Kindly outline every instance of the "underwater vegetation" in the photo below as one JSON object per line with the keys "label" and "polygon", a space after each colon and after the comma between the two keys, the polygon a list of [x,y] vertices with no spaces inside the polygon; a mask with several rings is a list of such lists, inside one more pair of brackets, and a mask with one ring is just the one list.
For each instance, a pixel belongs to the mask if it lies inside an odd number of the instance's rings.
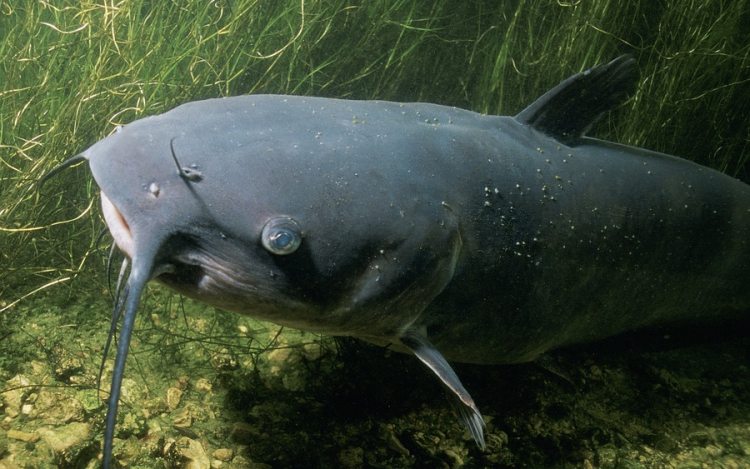
{"label": "underwater vegetation", "polygon": [[[99,241],[102,228],[95,185],[84,167],[51,179],[40,192],[34,183],[51,168],[126,123],[197,99],[253,93],[278,93],[361,99],[435,102],[487,113],[513,115],[567,76],[627,52],[638,60],[641,79],[634,97],[590,132],[594,136],[682,156],[748,181],[750,81],[750,8],[746,1],[577,2],[407,1],[279,1],[143,2],[57,2],[3,1],[0,5],[0,377],[0,467],[95,467],[106,392],[97,392],[100,353],[106,337],[112,285],[104,272],[109,236]],[[497,401],[483,411],[493,418],[488,453],[479,453],[445,406],[438,387],[406,357],[310,335],[295,333],[193,304],[157,287],[151,287],[139,318],[118,437],[117,458],[131,465],[154,467],[203,467],[217,461],[228,467],[654,467],[742,467],[750,455],[747,344],[742,342],[677,351],[610,354],[599,351],[561,353],[555,366],[566,379],[532,367],[463,368],[479,402]]]}

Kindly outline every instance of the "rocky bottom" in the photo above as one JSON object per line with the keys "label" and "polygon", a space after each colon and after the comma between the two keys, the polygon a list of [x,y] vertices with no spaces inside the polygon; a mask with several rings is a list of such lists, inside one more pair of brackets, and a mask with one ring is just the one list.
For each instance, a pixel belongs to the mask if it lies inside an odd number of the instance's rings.
{"label": "rocky bottom", "polygon": [[[736,338],[721,342],[689,341],[692,345],[672,348],[669,338],[656,350],[645,350],[638,337],[626,344],[615,342],[551,353],[539,364],[504,366],[456,365],[456,370],[483,413],[487,426],[487,450],[480,451],[452,412],[437,380],[413,358],[351,340],[337,340],[294,331],[179,302],[174,296],[156,290],[143,309],[128,364],[118,425],[114,467],[210,469],[333,468],[628,468],[750,468],[750,339]],[[111,361],[107,363],[100,392],[95,385],[107,326],[100,315],[90,320],[90,309],[107,309],[104,299],[48,300],[17,310],[13,326],[0,331],[0,468],[98,468]]]}

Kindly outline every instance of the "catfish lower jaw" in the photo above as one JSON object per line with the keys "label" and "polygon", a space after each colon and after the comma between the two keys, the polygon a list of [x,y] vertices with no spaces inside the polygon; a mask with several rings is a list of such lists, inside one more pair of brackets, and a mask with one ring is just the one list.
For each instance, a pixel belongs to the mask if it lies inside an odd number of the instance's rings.
{"label": "catfish lower jaw", "polygon": [[115,242],[118,247],[128,258],[132,259],[134,254],[134,240],[129,226],[121,214],[103,191],[100,192],[101,198],[102,212],[106,223],[110,232],[113,237]]}
{"label": "catfish lower jaw", "polygon": [[[364,322],[357,319],[372,318],[375,314],[352,315],[347,307],[317,304],[289,291],[289,285],[280,272],[276,273],[259,268],[249,270],[243,266],[256,264],[242,255],[239,251],[218,256],[216,251],[200,247],[197,243],[187,243],[185,238],[180,237],[184,250],[167,257],[166,262],[174,268],[154,278],[160,283],[187,297],[220,309],[241,314],[280,325],[328,335],[361,337],[365,330],[373,336],[372,340],[387,345],[397,341],[397,332],[390,324],[375,328],[369,320]],[[348,295],[343,295],[339,302],[348,302]]]}
{"label": "catfish lower jaw", "polygon": [[284,293],[283,280],[276,278],[267,271],[260,269],[248,269],[244,266],[254,265],[240,247],[227,251],[217,251],[200,242],[193,240],[188,236],[174,236],[163,250],[173,253],[165,257],[165,263],[174,267],[171,271],[164,272],[154,279],[187,297],[220,309],[254,317],[283,325],[299,328],[308,327],[308,322],[316,323],[321,319],[319,310],[314,306],[301,301],[294,300]]}

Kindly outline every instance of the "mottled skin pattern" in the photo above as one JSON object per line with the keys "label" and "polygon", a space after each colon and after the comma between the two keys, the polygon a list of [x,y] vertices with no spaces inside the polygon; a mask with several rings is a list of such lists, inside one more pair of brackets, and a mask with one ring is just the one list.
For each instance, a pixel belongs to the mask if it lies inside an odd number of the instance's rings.
{"label": "mottled skin pattern", "polygon": [[[105,216],[115,239],[134,264],[118,312],[125,310],[106,437],[105,468],[109,465],[114,418],[129,336],[143,284],[153,277],[185,295],[228,310],[303,329],[357,337],[417,354],[455,395],[460,412],[480,446],[484,446],[481,415],[445,359],[490,365],[528,361],[555,347],[595,340],[658,323],[740,314],[750,306],[750,187],[721,173],[675,157],[583,137],[583,132],[600,114],[618,103],[635,74],[633,60],[625,57],[570,78],[515,118],[484,115],[437,105],[262,95],[200,101],[130,124],[83,152],[102,191]],[[264,225],[278,218],[294,220],[300,229],[300,247],[285,256],[270,251],[262,243]]]}

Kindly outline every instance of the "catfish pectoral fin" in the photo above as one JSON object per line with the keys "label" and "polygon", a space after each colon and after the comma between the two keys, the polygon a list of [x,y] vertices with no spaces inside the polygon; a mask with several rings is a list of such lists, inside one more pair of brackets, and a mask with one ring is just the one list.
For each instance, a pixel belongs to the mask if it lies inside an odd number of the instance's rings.
{"label": "catfish pectoral fin", "polygon": [[413,331],[408,331],[400,337],[401,343],[412,351],[418,359],[430,368],[446,387],[449,391],[449,395],[459,416],[469,430],[476,443],[483,451],[486,447],[484,432],[485,424],[479,411],[472,398],[450,365],[442,355],[423,335]]}

